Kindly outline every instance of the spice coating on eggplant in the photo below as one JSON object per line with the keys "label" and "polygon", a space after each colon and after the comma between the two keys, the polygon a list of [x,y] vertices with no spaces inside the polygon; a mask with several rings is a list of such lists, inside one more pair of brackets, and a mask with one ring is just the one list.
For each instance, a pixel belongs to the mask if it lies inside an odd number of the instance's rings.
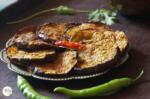
{"label": "spice coating on eggplant", "polygon": [[120,31],[115,31],[114,33],[116,40],[116,42],[122,54],[123,52],[123,54],[126,53],[128,51],[129,43],[128,44],[128,39],[124,32]]}

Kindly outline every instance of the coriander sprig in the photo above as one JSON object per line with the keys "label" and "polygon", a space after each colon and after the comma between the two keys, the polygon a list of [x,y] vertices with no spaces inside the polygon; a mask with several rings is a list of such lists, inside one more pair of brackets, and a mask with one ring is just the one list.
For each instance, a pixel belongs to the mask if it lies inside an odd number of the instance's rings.
{"label": "coriander sprig", "polygon": [[117,12],[113,10],[98,9],[93,11],[85,10],[80,10],[71,8],[67,6],[57,6],[59,7],[44,10],[36,13],[23,19],[15,21],[9,22],[6,24],[11,24],[20,23],[28,20],[31,19],[36,16],[46,13],[50,12],[60,14],[68,15],[72,15],[78,13],[88,13],[88,17],[89,21],[96,22],[101,22],[108,25],[113,25],[111,24],[115,23],[116,18],[117,14]]}
{"label": "coriander sprig", "polygon": [[117,10],[110,10],[102,9],[98,9],[96,10],[91,12],[89,15],[88,19],[94,22],[99,22],[103,23],[107,25],[111,25],[115,23],[117,19],[116,18],[117,14]]}

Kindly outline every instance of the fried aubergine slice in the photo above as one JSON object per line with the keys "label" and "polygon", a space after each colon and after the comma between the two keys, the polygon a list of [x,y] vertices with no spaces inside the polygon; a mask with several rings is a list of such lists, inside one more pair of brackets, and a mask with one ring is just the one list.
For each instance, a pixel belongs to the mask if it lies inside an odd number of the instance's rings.
{"label": "fried aubergine slice", "polygon": [[50,75],[65,74],[69,73],[74,66],[76,65],[77,61],[76,57],[77,57],[76,51],[65,51],[63,52],[58,54],[58,55],[55,60],[49,63],[41,64],[36,64],[32,65],[30,69],[32,70],[29,70],[37,74]]}
{"label": "fried aubergine slice", "polygon": [[38,38],[36,34],[36,32],[37,26],[29,26],[24,28],[20,30],[19,31],[19,32],[15,34],[15,36],[11,38],[11,44],[15,44],[19,49],[28,50],[33,50],[31,51],[36,50],[47,49],[51,48],[51,45],[39,39]]}
{"label": "fried aubergine slice", "polygon": [[121,52],[124,53],[127,51],[128,47],[128,41],[127,37],[124,32],[120,31],[114,31],[112,30],[107,26],[103,24],[99,23],[82,23],[84,24],[80,24],[73,27],[67,30],[68,31],[66,33],[69,37],[70,35],[71,41],[80,42],[85,42],[92,41],[92,36],[95,32],[99,33],[103,33],[104,31],[113,32],[111,33],[115,36],[116,42]]}
{"label": "fried aubergine slice", "polygon": [[58,39],[58,41],[67,40],[68,39],[67,36],[64,35],[64,32],[65,34],[67,24],[65,23],[59,23],[61,24],[53,23],[47,23],[49,24],[45,24],[38,27],[37,33],[38,37],[45,41],[52,43],[53,41],[57,41]]}
{"label": "fried aubergine slice", "polygon": [[117,61],[119,56],[119,52],[114,35],[113,36],[111,32],[102,32],[104,33],[98,32],[100,33],[95,32],[92,37],[92,42],[89,42],[85,44],[85,48],[83,50],[79,50],[78,53],[78,59],[79,57],[78,63],[75,68],[75,70],[89,72],[94,72],[98,71],[99,72],[111,67],[116,64]]}
{"label": "fried aubergine slice", "polygon": [[71,28],[67,30],[65,34],[69,37],[70,37],[70,41],[79,42],[81,42],[85,40],[90,40],[91,39],[94,32],[104,32],[107,28],[104,24],[98,23],[84,23],[76,25]]}
{"label": "fried aubergine slice", "polygon": [[49,50],[39,51],[29,52],[22,50],[18,49],[15,45],[13,45],[9,46],[7,49],[6,47],[6,52],[7,56],[10,61],[10,62],[18,64],[28,64],[36,62],[34,63],[38,62],[37,63],[41,62],[50,61],[55,57],[55,52],[54,50],[50,50],[49,48]]}

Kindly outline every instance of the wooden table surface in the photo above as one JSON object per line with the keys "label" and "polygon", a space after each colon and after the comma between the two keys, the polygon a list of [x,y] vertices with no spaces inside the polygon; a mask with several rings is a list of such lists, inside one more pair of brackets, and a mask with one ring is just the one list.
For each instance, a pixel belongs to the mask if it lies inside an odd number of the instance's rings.
{"label": "wooden table surface", "polygon": [[[53,93],[52,90],[57,86],[63,86],[76,89],[88,87],[100,84],[114,78],[125,76],[134,77],[136,77],[141,70],[142,69],[144,69],[144,75],[142,79],[141,83],[138,84],[128,88],[126,88],[119,92],[113,95],[104,97],[92,97],[92,99],[146,99],[150,99],[150,20],[146,19],[138,19],[134,18],[132,19],[119,15],[119,23],[113,25],[112,28],[114,29],[121,30],[125,32],[129,39],[130,45],[130,49],[129,54],[130,56],[127,62],[120,67],[113,70],[107,74],[103,76],[91,79],[81,80],[75,80],[62,82],[58,82],[44,81],[31,78],[28,78],[29,81],[36,90],[41,93],[45,95],[53,97],[53,99],[68,99],[70,98],[64,95]],[[86,22],[87,20],[87,15],[85,14],[76,14],[75,16],[61,15],[60,15],[48,13],[43,15],[34,18],[34,19],[27,21],[23,23],[11,25],[6,25],[4,24],[0,26],[0,49],[3,49],[5,46],[5,42],[19,29],[23,27],[28,25],[32,25],[41,24],[47,22]],[[108,5],[108,0],[52,0],[54,1],[46,0],[46,1],[37,7],[26,12],[22,12],[22,16],[17,16],[17,18],[16,19],[31,15],[33,13],[47,8],[56,7],[59,5],[67,5],[74,8],[81,9],[88,9],[88,10],[100,8],[109,8]],[[6,64],[1,61],[0,62],[0,99],[26,99],[18,89],[16,85],[16,74],[11,71],[8,69]],[[11,87],[13,91],[11,96],[7,97],[2,94],[2,90],[5,86],[9,86]]]}

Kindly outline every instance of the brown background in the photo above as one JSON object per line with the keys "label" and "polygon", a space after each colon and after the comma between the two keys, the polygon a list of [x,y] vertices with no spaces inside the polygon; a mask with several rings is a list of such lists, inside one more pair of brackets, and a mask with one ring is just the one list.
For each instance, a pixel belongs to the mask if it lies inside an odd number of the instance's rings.
{"label": "brown background", "polygon": [[[126,63],[122,65],[122,67],[113,70],[109,73],[101,77],[93,78],[95,79],[79,80],[75,80],[63,82],[54,82],[38,80],[31,78],[28,79],[35,89],[41,93],[52,97],[55,99],[70,99],[67,96],[59,94],[54,94],[51,90],[57,86],[63,86],[76,89],[88,87],[100,84],[111,79],[124,76],[136,77],[142,68],[144,68],[144,75],[141,83],[138,84],[128,88],[123,89],[123,90],[116,94],[110,96],[102,97],[92,97],[92,99],[100,99],[98,98],[105,99],[150,99],[150,76],[149,78],[150,72],[150,20],[146,19],[130,19],[126,17],[119,15],[119,23],[116,24],[111,27],[114,29],[122,30],[125,32],[129,39],[130,45],[130,57]],[[5,42],[19,29],[27,25],[40,24],[47,22],[86,22],[87,20],[87,15],[85,14],[78,14],[74,16],[62,15],[52,14],[48,13],[37,17],[33,19],[20,24],[8,25],[4,25],[4,24],[0,26],[0,49],[1,49],[5,47]],[[81,9],[87,9],[108,8],[108,0],[52,0],[54,1],[46,0],[46,1],[42,3],[37,7],[33,9],[26,12],[22,12],[22,16],[17,16],[16,20],[17,19],[22,18],[26,16],[28,16],[35,12],[48,8],[55,7],[59,5],[67,5],[74,8]],[[0,61],[0,99],[26,99],[18,89],[16,85],[16,74],[8,70],[7,65],[4,63]],[[10,97],[6,97],[2,95],[2,90],[4,86],[9,86],[13,89],[13,93]]]}

